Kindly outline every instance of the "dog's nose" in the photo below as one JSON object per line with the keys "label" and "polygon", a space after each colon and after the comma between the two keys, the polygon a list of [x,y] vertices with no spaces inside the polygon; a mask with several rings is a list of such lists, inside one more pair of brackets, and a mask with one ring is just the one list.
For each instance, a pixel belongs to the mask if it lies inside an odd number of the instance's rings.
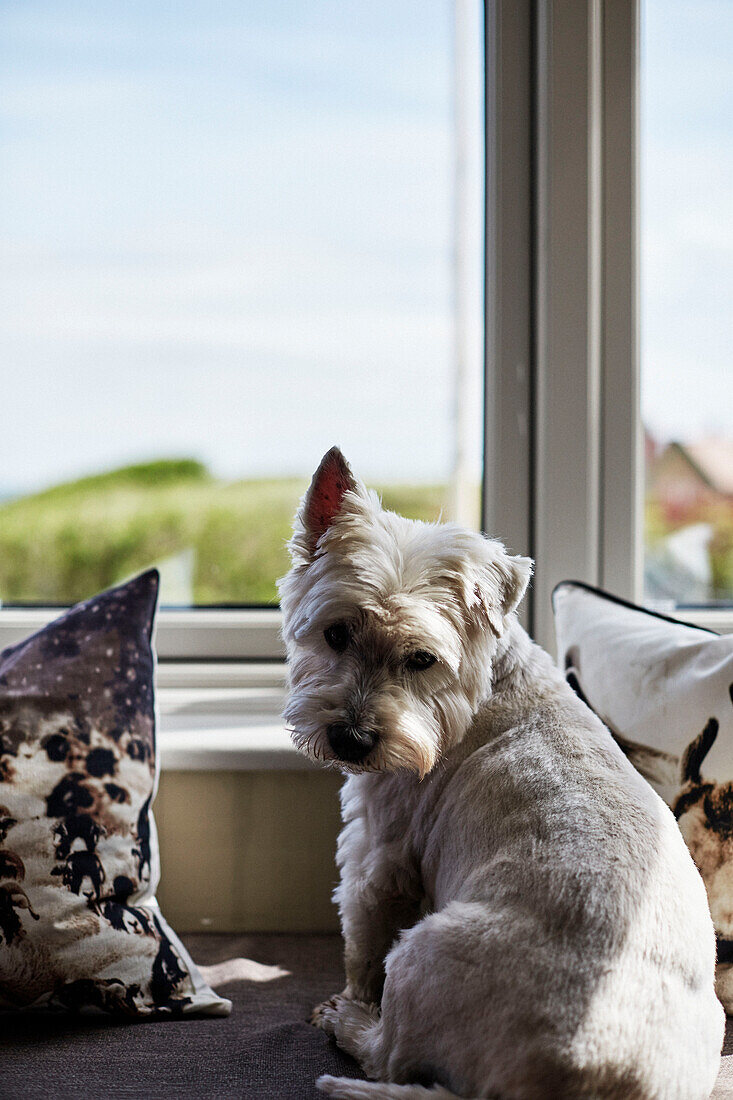
{"label": "dog's nose", "polygon": [[370,730],[359,728],[346,723],[335,723],[328,726],[326,731],[329,742],[338,759],[356,763],[365,759],[377,742],[377,734]]}

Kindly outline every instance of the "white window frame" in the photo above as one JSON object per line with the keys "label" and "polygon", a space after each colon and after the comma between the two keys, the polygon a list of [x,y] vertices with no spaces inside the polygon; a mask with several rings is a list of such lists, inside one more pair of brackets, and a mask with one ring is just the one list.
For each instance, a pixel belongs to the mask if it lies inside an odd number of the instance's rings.
{"label": "white window frame", "polygon": [[[641,442],[637,324],[637,188],[639,0],[485,0],[486,137],[486,341],[483,529],[537,560],[535,577],[523,615],[535,639],[552,650],[554,645],[550,592],[560,580],[573,577],[638,602],[641,594]],[[179,662],[179,683],[194,662],[213,662],[218,682],[226,680],[227,663],[283,661],[278,608],[161,610],[156,642],[162,662]],[[20,609],[0,608],[0,647],[19,641],[60,613],[57,609]],[[717,610],[679,611],[678,617],[720,630],[733,630],[733,612]]]}
{"label": "white window frame", "polygon": [[[280,632],[282,620],[279,608],[257,608],[215,609],[204,608],[187,610],[160,609],[156,622],[156,646],[159,660],[174,662],[268,662],[284,660],[284,648]],[[22,640],[62,613],[60,608],[8,608],[0,610],[0,649]]]}
{"label": "white window frame", "polygon": [[[486,0],[487,191],[485,492],[483,526],[536,559],[536,572],[524,619],[537,641],[554,651],[551,591],[560,580],[575,578],[639,603],[642,593],[642,457],[639,399],[637,216],[639,0]],[[714,609],[676,610],[676,617],[724,632],[733,630],[733,611]]]}

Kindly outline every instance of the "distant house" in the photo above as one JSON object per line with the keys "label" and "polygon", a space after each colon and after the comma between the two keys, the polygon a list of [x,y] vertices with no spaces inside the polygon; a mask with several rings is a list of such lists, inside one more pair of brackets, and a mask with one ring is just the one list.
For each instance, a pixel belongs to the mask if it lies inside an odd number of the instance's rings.
{"label": "distant house", "polygon": [[669,526],[676,527],[695,521],[709,504],[727,502],[733,509],[733,439],[712,437],[689,444],[672,442],[661,448],[647,447],[647,491],[649,496],[660,503]]}

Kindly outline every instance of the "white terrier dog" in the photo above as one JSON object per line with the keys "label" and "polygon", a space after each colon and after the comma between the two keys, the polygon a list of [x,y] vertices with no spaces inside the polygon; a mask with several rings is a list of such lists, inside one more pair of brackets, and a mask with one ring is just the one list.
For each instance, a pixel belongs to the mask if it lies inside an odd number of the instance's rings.
{"label": "white terrier dog", "polygon": [[295,520],[291,570],[280,583],[285,639],[290,660],[290,694],[286,714],[297,747],[349,775],[341,791],[344,826],[337,846],[341,880],[336,892],[345,940],[346,990],[315,1010],[313,1020],[359,1061],[372,1082],[322,1076],[317,1084],[326,1094],[345,1098],[490,1097],[499,1100],[706,1100],[714,1086],[724,1030],[724,1013],[714,994],[715,941],[705,891],[670,811],[628,762],[603,725],[579,700],[547,654],[532,643],[513,615],[530,578],[531,561],[508,555],[499,543],[452,525],[427,525],[387,512],[353,475],[337,448],[325,455]]}

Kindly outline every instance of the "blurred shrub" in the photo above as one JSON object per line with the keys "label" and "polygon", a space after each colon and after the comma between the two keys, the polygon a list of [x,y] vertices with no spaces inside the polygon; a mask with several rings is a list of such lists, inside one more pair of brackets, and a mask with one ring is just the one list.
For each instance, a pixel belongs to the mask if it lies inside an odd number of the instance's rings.
{"label": "blurred shrub", "polygon": [[[188,552],[193,560],[193,597],[196,604],[255,604],[276,602],[275,580],[288,569],[287,543],[295,508],[306,487],[306,480],[280,479],[222,482],[211,477],[202,463],[183,459],[145,463],[77,480],[0,505],[0,598],[5,603],[31,602],[68,604],[83,599],[149,566]],[[438,486],[391,486],[384,490],[384,505],[415,518],[438,519],[446,491]]]}

